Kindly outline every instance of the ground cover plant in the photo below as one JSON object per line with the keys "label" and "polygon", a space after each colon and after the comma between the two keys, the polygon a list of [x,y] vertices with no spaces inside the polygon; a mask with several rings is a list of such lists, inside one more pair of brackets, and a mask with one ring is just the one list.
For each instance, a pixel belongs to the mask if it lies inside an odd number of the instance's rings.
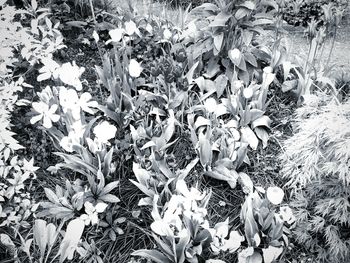
{"label": "ground cover plant", "polygon": [[[1,43],[0,92],[1,107],[0,124],[0,257],[2,262],[217,262],[261,263],[292,262],[296,259],[330,262],[335,258],[340,262],[346,262],[349,250],[347,173],[348,169],[348,106],[345,76],[333,78],[329,60],[322,66],[319,58],[326,54],[331,57],[334,47],[327,51],[323,42],[335,38],[340,19],[336,5],[324,5],[318,21],[309,23],[306,33],[310,42],[307,59],[298,60],[291,57],[284,39],[284,5],[281,1],[219,0],[178,9],[176,20],[144,9],[130,1],[122,8],[107,2],[79,1],[23,1],[14,3],[2,0],[0,12]],[[322,119],[323,127],[317,124]]]}

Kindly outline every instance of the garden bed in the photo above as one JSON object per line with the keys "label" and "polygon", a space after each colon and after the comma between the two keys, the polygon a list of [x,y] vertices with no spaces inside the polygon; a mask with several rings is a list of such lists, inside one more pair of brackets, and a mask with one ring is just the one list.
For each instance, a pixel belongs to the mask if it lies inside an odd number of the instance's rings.
{"label": "garden bed", "polygon": [[[345,262],[348,256],[349,224],[345,189],[348,181],[349,157],[344,148],[349,142],[346,122],[349,116],[348,97],[350,63],[346,51],[350,46],[349,31],[345,24],[335,24],[335,20],[323,21],[325,28],[308,28],[305,38],[303,28],[286,26],[281,32],[278,27],[281,16],[277,2],[241,1],[236,5],[206,4],[195,9],[175,10],[158,3],[137,2],[132,9],[126,1],[118,1],[103,9],[96,5],[92,14],[89,3],[55,2],[42,6],[33,0],[18,13],[5,2],[0,12],[0,27],[6,34],[2,44],[0,79],[1,124],[0,131],[0,262],[119,262],[123,263],[152,262],[173,263],[198,262],[202,263],[243,262],[261,263],[306,261]],[[320,133],[312,124],[319,118],[323,123]],[[337,32],[333,46],[331,37]]]}

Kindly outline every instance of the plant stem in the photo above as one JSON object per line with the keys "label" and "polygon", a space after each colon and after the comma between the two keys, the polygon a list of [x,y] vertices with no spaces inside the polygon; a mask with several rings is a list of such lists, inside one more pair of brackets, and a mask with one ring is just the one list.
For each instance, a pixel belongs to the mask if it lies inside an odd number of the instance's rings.
{"label": "plant stem", "polygon": [[95,24],[97,23],[96,18],[94,12],[94,10],[92,0],[89,0],[91,11],[93,19]]}
{"label": "plant stem", "polygon": [[331,56],[332,55],[335,44],[335,41],[337,32],[337,28],[335,25],[334,33],[333,37],[330,51],[328,57],[326,64],[326,67],[327,69],[330,62]]}

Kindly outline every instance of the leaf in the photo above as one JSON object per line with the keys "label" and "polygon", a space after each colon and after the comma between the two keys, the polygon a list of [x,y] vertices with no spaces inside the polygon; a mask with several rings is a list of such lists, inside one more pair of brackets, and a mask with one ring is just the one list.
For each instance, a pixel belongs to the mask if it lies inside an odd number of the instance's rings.
{"label": "leaf", "polygon": [[15,246],[13,242],[10,237],[6,234],[0,234],[0,243],[4,245],[4,246],[8,248],[13,249],[15,248]]}
{"label": "leaf", "polygon": [[288,92],[288,91],[296,89],[298,85],[298,80],[295,79],[293,80],[284,81],[282,85],[282,92]]}
{"label": "leaf", "polygon": [[209,126],[211,125],[211,121],[201,116],[199,116],[196,120],[195,124],[194,125],[195,130],[196,130],[200,127],[205,126]]}
{"label": "leaf", "polygon": [[198,137],[200,161],[203,167],[210,166],[212,161],[212,151],[210,141],[210,132],[208,129],[205,135],[201,130]]}
{"label": "leaf", "polygon": [[250,11],[245,8],[240,8],[236,11],[235,16],[235,17],[238,21],[239,20],[243,18],[248,15],[249,15]]}
{"label": "leaf", "polygon": [[83,220],[79,218],[72,220],[68,223],[65,235],[61,243],[60,248],[58,253],[60,254],[60,261],[61,263],[66,259],[72,260],[74,253],[77,247],[84,230],[85,225]]}
{"label": "leaf", "polygon": [[244,7],[250,10],[254,10],[256,7],[255,3],[251,1],[247,1],[243,2],[243,3],[238,6],[240,6]]}
{"label": "leaf", "polygon": [[66,25],[80,28],[83,28],[88,25],[87,22],[83,21],[70,21],[66,22]]}
{"label": "leaf", "polygon": [[254,251],[253,255],[252,255],[248,257],[247,256],[246,263],[260,263],[264,262],[262,260],[262,256],[259,254],[261,253],[255,252]]}
{"label": "leaf", "polygon": [[203,78],[202,76],[196,79],[195,80],[195,81],[198,86],[203,93],[205,92],[209,92],[211,91],[215,92],[216,90],[215,86],[215,82],[211,80]]}
{"label": "leaf", "polygon": [[131,179],[129,180],[145,194],[150,197],[153,197],[154,195],[154,191],[150,190],[148,186],[149,185],[143,185]]}
{"label": "leaf", "polygon": [[268,133],[265,129],[257,127],[257,128],[254,129],[254,131],[258,138],[262,141],[263,145],[264,150],[267,146],[267,144],[269,137]]}
{"label": "leaf", "polygon": [[108,176],[110,172],[110,170],[113,154],[113,146],[105,156],[103,162],[103,172],[104,176]]}
{"label": "leaf", "polygon": [[53,223],[49,223],[51,224],[48,224],[46,229],[47,235],[47,243],[49,248],[54,244],[56,237],[56,227]]}
{"label": "leaf", "polygon": [[252,23],[254,26],[267,25],[272,24],[275,22],[271,19],[263,18],[259,19],[257,19],[252,22]]}
{"label": "leaf", "polygon": [[112,182],[106,185],[101,192],[100,195],[104,195],[107,194],[117,187],[119,185],[119,181],[116,181]]}
{"label": "leaf", "polygon": [[248,127],[242,127],[241,130],[241,138],[242,142],[244,142],[248,143],[250,147],[254,150],[256,150],[258,146],[259,141],[254,132]]}
{"label": "leaf", "polygon": [[257,61],[255,57],[250,53],[244,53],[244,57],[246,61],[250,64],[255,67],[258,67]]}
{"label": "leaf", "polygon": [[154,240],[155,239],[157,246],[162,253],[172,262],[177,262],[176,260],[176,256],[173,250],[174,248],[170,245],[166,243],[161,239],[155,235],[153,235]]}
{"label": "leaf", "polygon": [[40,82],[44,80],[50,79],[51,77],[51,72],[45,72],[43,73],[39,75],[38,74],[37,81]]}
{"label": "leaf", "polygon": [[227,21],[232,17],[232,15],[223,11],[221,11],[208,26],[209,27],[223,27],[225,26]]}
{"label": "leaf", "polygon": [[139,149],[144,150],[148,148],[156,146],[156,142],[152,141],[150,141],[146,143]]}
{"label": "leaf", "polygon": [[163,135],[166,142],[169,142],[174,133],[175,129],[175,118],[174,111],[170,109],[169,112],[169,116],[167,121],[167,125],[166,127]]}
{"label": "leaf", "polygon": [[239,183],[240,183],[244,193],[248,194],[253,192],[254,185],[251,179],[246,173],[241,172],[237,175],[239,175]]}
{"label": "leaf", "polygon": [[172,232],[168,224],[162,220],[155,220],[150,226],[153,232],[160,236],[162,236],[167,237],[172,235]]}
{"label": "leaf", "polygon": [[178,242],[176,245],[176,254],[177,262],[185,262],[186,257],[185,252],[186,249],[189,244],[191,237],[190,233],[188,233],[188,231],[185,227],[179,235],[180,237]]}
{"label": "leaf", "polygon": [[268,248],[264,249],[264,248],[262,249],[263,253],[264,263],[271,263],[276,260],[283,251],[283,249],[284,248],[280,247],[269,246]]}
{"label": "leaf", "polygon": [[199,64],[199,61],[197,61],[190,69],[187,73],[185,77],[187,78],[189,84],[191,84],[193,81],[193,76],[195,71]]}
{"label": "leaf", "polygon": [[120,202],[120,200],[117,196],[110,194],[106,194],[104,195],[99,197],[98,199],[106,202],[112,203],[116,203]]}
{"label": "leaf", "polygon": [[165,255],[160,252],[156,250],[151,250],[141,249],[143,250],[138,250],[130,254],[133,256],[137,256],[152,260],[153,261],[157,263],[172,263]]}
{"label": "leaf", "polygon": [[31,5],[34,11],[36,11],[36,10],[38,6],[37,1],[35,0],[31,0]]}
{"label": "leaf", "polygon": [[47,244],[48,240],[47,229],[47,224],[45,220],[37,219],[34,224],[33,231],[34,239],[39,248],[40,253],[40,257],[43,259],[45,255],[45,251]]}
{"label": "leaf", "polygon": [[220,65],[218,63],[218,58],[214,56],[209,60],[207,67],[206,65],[206,73],[203,74],[203,76],[209,79],[214,77],[219,71],[220,73]]}
{"label": "leaf", "polygon": [[51,202],[55,204],[60,204],[59,199],[55,193],[50,189],[48,188],[44,188],[44,189],[46,196],[49,200]]}
{"label": "leaf", "polygon": [[219,98],[221,97],[226,87],[228,82],[228,78],[223,74],[221,75],[220,75],[215,79],[215,83],[217,96]]}
{"label": "leaf", "polygon": [[219,34],[214,36],[214,45],[217,52],[216,51],[217,55],[221,50],[221,49],[223,42],[224,37],[224,33],[223,32]]}
{"label": "leaf", "polygon": [[264,115],[265,116],[262,116],[252,122],[251,125],[252,129],[253,129],[257,127],[263,126],[269,128],[270,128],[271,122],[272,122],[270,118],[268,116]]}

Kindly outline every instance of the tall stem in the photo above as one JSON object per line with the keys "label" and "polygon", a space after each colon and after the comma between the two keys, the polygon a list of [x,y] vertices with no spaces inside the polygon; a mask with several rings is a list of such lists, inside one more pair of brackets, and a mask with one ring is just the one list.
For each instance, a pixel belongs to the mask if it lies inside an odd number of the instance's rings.
{"label": "tall stem", "polygon": [[89,0],[91,11],[93,19],[95,24],[98,23],[96,21],[96,17],[95,17],[93,5],[92,0]]}
{"label": "tall stem", "polygon": [[337,26],[335,26],[333,39],[332,40],[331,48],[330,50],[326,64],[327,69],[329,64],[330,63],[331,55],[332,55],[335,44],[335,42],[337,31]]}

